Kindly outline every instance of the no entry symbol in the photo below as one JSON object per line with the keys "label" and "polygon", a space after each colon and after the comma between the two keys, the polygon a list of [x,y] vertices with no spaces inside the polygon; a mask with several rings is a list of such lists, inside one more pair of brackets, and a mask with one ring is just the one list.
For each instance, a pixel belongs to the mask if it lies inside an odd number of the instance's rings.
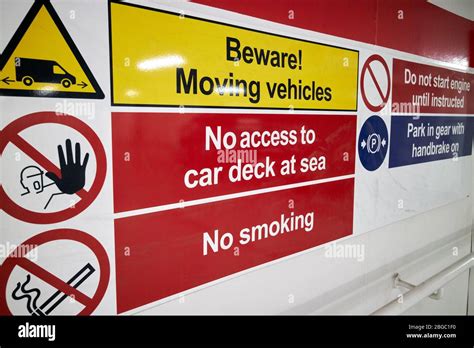
{"label": "no entry symbol", "polygon": [[[366,61],[362,69],[361,76],[361,94],[364,102],[368,109],[374,112],[377,112],[383,109],[387,103],[389,99],[391,88],[391,81],[389,68],[384,58],[376,54],[369,57]],[[371,88],[367,88],[367,86],[374,86],[375,91],[371,91]],[[377,65],[381,66],[381,69],[376,69]]]}
{"label": "no entry symbol", "polygon": [[[53,112],[40,112],[24,116],[12,122],[3,129],[0,134],[0,154],[2,154],[8,144],[12,143],[41,167],[55,183],[62,193],[75,194],[81,198],[77,203],[60,211],[52,212],[38,212],[27,209],[14,201],[5,191],[4,187],[0,185],[0,208],[10,215],[25,222],[41,224],[61,222],[78,214],[88,207],[95,199],[103,186],[106,172],[106,158],[104,149],[98,137],[90,127],[80,120],[72,116],[66,115],[59,115]],[[24,130],[42,124],[58,124],[66,126],[79,133],[89,142],[93,150],[92,156],[96,161],[96,173],[91,186],[88,191],[83,188],[84,184],[80,171],[83,170],[89,159],[88,153],[81,160],[80,147],[76,146],[74,150],[72,144],[66,140],[65,148],[58,148],[61,169],[18,134]],[[73,150],[76,155],[75,162],[71,161]],[[27,167],[26,170],[36,169]]]}

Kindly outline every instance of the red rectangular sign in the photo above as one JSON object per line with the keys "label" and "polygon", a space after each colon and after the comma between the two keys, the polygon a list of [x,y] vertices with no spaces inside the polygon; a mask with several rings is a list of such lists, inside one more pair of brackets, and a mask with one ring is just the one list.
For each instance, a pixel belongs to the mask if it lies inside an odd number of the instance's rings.
{"label": "red rectangular sign", "polygon": [[186,114],[115,112],[112,116],[113,147],[114,197],[115,212],[120,212],[258,189],[345,175],[354,173],[356,122],[355,115],[247,114]]}
{"label": "red rectangular sign", "polygon": [[395,59],[393,61],[393,86],[392,113],[416,114],[425,113],[460,114],[474,113],[474,104],[472,86],[474,79],[473,75],[443,68],[442,68]]}
{"label": "red rectangular sign", "polygon": [[115,220],[115,239],[117,302],[117,310],[121,313],[240,271],[326,243],[352,234],[353,214],[354,178],[340,180],[199,205],[124,218]]}

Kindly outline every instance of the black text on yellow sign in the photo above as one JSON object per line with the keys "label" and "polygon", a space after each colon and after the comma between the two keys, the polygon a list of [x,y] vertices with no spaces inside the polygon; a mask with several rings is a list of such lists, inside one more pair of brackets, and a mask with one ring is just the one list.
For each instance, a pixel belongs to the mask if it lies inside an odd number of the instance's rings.
{"label": "black text on yellow sign", "polygon": [[174,106],[287,109],[356,111],[357,105],[358,51],[300,40],[163,11],[125,3],[112,2],[110,10],[113,99],[113,105]]}

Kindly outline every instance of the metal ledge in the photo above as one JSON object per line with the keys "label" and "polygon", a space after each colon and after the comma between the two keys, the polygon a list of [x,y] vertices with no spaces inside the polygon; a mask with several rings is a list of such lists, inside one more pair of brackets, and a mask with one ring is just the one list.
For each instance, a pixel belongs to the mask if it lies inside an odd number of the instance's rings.
{"label": "metal ledge", "polygon": [[403,297],[394,300],[372,313],[372,315],[396,315],[401,314],[422,300],[427,297],[438,299],[442,296],[442,287],[449,282],[474,265],[474,253],[470,253],[457,262],[449,266],[431,277],[420,284],[416,286],[401,280],[398,274],[394,274],[394,286],[398,287],[402,286],[410,289],[409,291],[402,295]]}

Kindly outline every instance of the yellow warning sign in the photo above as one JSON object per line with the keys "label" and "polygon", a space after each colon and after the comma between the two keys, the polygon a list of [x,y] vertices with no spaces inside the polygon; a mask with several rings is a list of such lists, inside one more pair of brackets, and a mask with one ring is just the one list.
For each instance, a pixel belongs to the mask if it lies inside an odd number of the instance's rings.
{"label": "yellow warning sign", "polygon": [[96,98],[100,99],[104,97],[103,93],[53,7],[48,0],[36,0],[0,57],[0,95],[19,96],[61,97],[84,98]]}
{"label": "yellow warning sign", "polygon": [[113,0],[110,5],[113,105],[184,106],[326,110],[357,110],[358,51],[253,30],[163,11]]}

